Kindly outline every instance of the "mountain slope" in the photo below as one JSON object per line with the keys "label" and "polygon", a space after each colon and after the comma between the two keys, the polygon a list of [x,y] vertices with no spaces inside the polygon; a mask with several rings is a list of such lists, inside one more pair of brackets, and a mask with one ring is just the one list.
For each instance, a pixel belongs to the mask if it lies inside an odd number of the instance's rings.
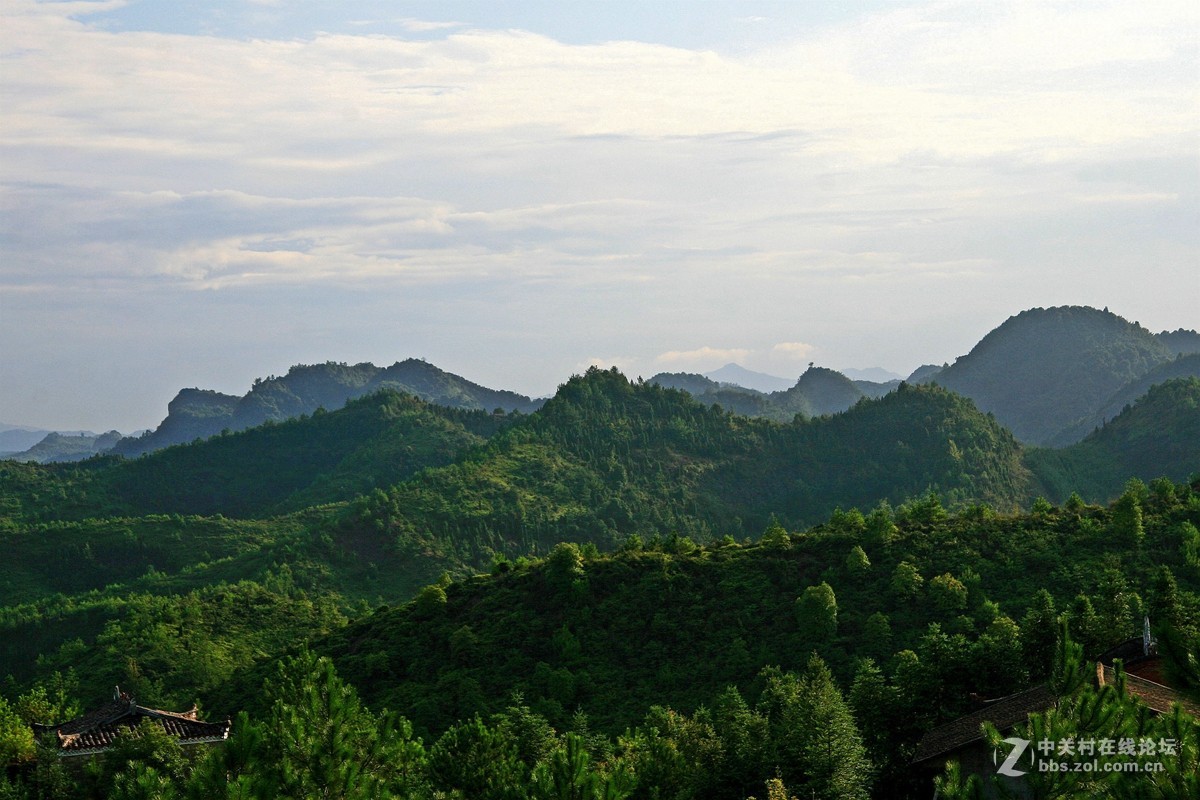
{"label": "mountain slope", "polygon": [[1156,334],[1156,337],[1166,345],[1173,354],[1183,355],[1200,353],[1200,332],[1181,328],[1174,331],[1167,331]]}
{"label": "mountain slope", "polygon": [[[757,545],[719,544],[698,548],[676,541],[583,558],[578,549],[564,545],[538,564],[505,566],[489,576],[430,588],[404,607],[383,609],[312,644],[377,707],[401,708],[422,729],[440,731],[456,720],[504,708],[514,691],[556,725],[567,724],[573,711],[582,710],[597,729],[616,734],[635,724],[652,704],[692,711],[732,684],[746,691],[765,664],[797,669],[815,648],[847,684],[856,659],[869,656],[885,666],[900,649],[916,650],[908,665],[929,678],[924,694],[904,714],[918,714],[928,727],[945,706],[966,704],[969,691],[997,696],[1026,687],[1030,671],[1040,677],[1021,647],[1038,640],[1037,619],[1017,625],[1039,589],[1047,586],[1064,609],[1081,593],[1091,596],[1116,640],[1136,631],[1138,612],[1112,598],[1113,572],[1124,591],[1147,592],[1156,570],[1168,563],[1180,574],[1180,588],[1200,588],[1194,570],[1186,569],[1173,529],[1189,517],[1186,501],[1174,498],[1146,502],[1147,545],[1153,558],[1128,560],[1124,541],[1095,535],[1112,523],[1112,511],[1095,507],[1010,516],[946,515],[919,502],[878,516],[892,531],[883,542],[843,516],[797,536],[777,530]],[[926,577],[959,575],[968,583],[957,611],[943,607],[932,585],[907,596],[896,588],[895,576],[902,561]],[[811,633],[796,599],[822,581],[836,594],[835,632]],[[887,633],[870,632],[872,614],[883,614]],[[846,559],[857,544],[862,554],[857,562]],[[1078,571],[1063,571],[1064,561],[1078,565]],[[999,627],[992,624],[1001,613],[1008,616]]]}
{"label": "mountain slope", "polygon": [[1078,423],[1065,429],[1054,437],[1047,443],[1051,446],[1065,446],[1078,441],[1119,414],[1142,397],[1154,386],[1176,378],[1200,377],[1200,353],[1179,356],[1172,360],[1159,365],[1122,387],[1098,410]]}
{"label": "mountain slope", "polygon": [[[357,495],[400,482],[424,468],[448,464],[510,422],[509,416],[444,408],[386,388],[352,401],[336,411],[273,423],[188,444],[171,447],[131,460],[114,458],[34,472],[16,466],[0,472],[0,493],[13,505],[13,519],[76,519],[104,514],[138,515],[172,513],[257,517],[352,499]],[[36,498],[54,491],[61,499],[49,509]]]}
{"label": "mountain slope", "polygon": [[[810,409],[809,415],[818,416],[833,414],[844,411],[854,405],[865,394],[849,378],[834,370],[818,367],[810,367],[801,375],[796,384],[781,395],[773,395],[781,407],[789,409],[805,406]],[[793,403],[791,398],[798,396],[803,397],[803,403]]]}
{"label": "mountain slope", "polygon": [[1174,357],[1165,344],[1145,329],[1111,313],[1081,306],[1028,310],[1012,317],[983,338],[971,351],[931,378],[937,383],[974,400],[982,411],[994,413],[1022,442],[1044,444],[1061,431],[1077,424],[1096,412],[1118,389]]}
{"label": "mountain slope", "polygon": [[793,384],[793,380],[747,369],[735,363],[729,363],[716,370],[706,373],[705,377],[717,382],[733,384],[737,386],[765,393],[786,390]]}
{"label": "mountain slope", "polygon": [[248,393],[240,398],[205,390],[185,389],[169,404],[167,417],[158,428],[138,438],[121,440],[112,452],[119,455],[136,456],[166,447],[216,435],[225,430],[239,431],[269,422],[277,422],[315,412],[320,408],[330,411],[340,409],[347,401],[381,389],[391,389],[413,395],[432,403],[453,408],[491,411],[495,409],[528,412],[535,410],[540,402],[512,392],[489,389],[417,359],[407,359],[384,369],[368,363],[352,365],[330,362],[323,364],[293,366],[285,376],[256,380]]}
{"label": "mountain slope", "polygon": [[484,562],[495,552],[543,552],[558,541],[593,542],[603,549],[617,547],[633,533],[646,537],[676,534],[706,541],[718,530],[740,536],[762,528],[774,513],[793,524],[820,520],[838,506],[872,505],[883,496],[896,502],[934,487],[955,502],[991,502],[1007,508],[1033,497],[1018,442],[965,400],[935,387],[911,387],[876,401],[863,401],[842,415],[788,424],[734,416],[679,392],[648,384],[632,384],[618,373],[593,370],[566,383],[541,411],[500,434],[458,464],[424,472],[365,503],[349,525],[390,531],[397,539],[411,539],[413,547],[457,547],[462,558]]}
{"label": "mountain slope", "polygon": [[862,386],[836,371],[819,367],[809,367],[791,387],[767,394],[751,389],[725,384],[720,384],[705,376],[683,373],[661,373],[651,378],[650,383],[686,391],[705,404],[715,404],[732,413],[754,417],[763,417],[782,422],[789,422],[798,414],[805,417],[821,416],[845,411],[864,396],[881,396],[896,387],[864,382]]}
{"label": "mountain slope", "polygon": [[716,405],[729,412],[748,417],[765,417],[775,419],[781,418],[770,396],[753,389],[718,382],[702,375],[690,373],[660,373],[649,379],[649,383],[666,388],[682,390],[693,396],[697,401],[707,405]]}
{"label": "mountain slope", "polygon": [[122,434],[114,430],[100,435],[85,433],[75,435],[52,432],[48,433],[38,442],[26,451],[13,454],[7,457],[17,461],[31,461],[41,463],[50,463],[76,461],[88,458],[108,451],[122,438]]}
{"label": "mountain slope", "polygon": [[1200,472],[1200,378],[1176,378],[1151,387],[1145,396],[1077,444],[1060,450],[1031,450],[1026,459],[1048,489],[1047,496],[1060,499],[1072,491],[1078,491],[1088,499],[1105,499],[1119,493],[1122,485],[1133,475],[1146,480],[1157,477],[1183,480]]}
{"label": "mountain slope", "polygon": [[1023,449],[1007,430],[977,410],[970,401],[937,387],[906,386],[877,400],[864,399],[846,412],[789,426],[788,433],[758,455],[714,474],[710,491],[739,500],[757,524],[768,511],[785,520],[812,523],[837,508],[868,508],[883,499],[896,503],[935,489],[950,503],[985,502],[1007,510],[1031,497],[1031,477],[1022,460]]}

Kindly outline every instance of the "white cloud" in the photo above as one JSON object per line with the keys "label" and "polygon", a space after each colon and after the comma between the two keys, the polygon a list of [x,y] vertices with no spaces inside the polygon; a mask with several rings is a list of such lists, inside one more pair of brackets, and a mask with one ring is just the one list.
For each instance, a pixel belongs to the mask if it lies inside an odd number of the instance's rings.
{"label": "white cloud", "polygon": [[715,348],[704,346],[696,349],[685,351],[670,351],[659,354],[654,360],[658,363],[670,366],[718,366],[726,363],[743,361],[751,355],[753,351],[745,348]]}
{"label": "white cloud", "polygon": [[803,342],[781,342],[774,345],[771,350],[772,354],[796,361],[803,361],[808,359],[816,349],[814,345]]}
{"label": "white cloud", "polygon": [[437,21],[423,20],[411,18],[401,18],[396,21],[406,30],[414,32],[426,32],[451,29],[464,27],[464,23],[447,21]]}
{"label": "white cloud", "polygon": [[[909,4],[811,31],[806,38],[739,56],[629,41],[574,46],[532,33],[406,20],[409,36],[323,34],[276,40],[110,30],[90,25],[91,13],[120,4],[12,2],[0,31],[0,288],[20,294],[31,319],[52,315],[61,295],[125,297],[134,308],[150,290],[238,302],[262,289],[362,292],[389,307],[380,320],[421,318],[415,335],[466,319],[462,297],[473,296],[471,324],[532,333],[512,347],[532,365],[538,348],[557,348],[554,362],[569,370],[585,352],[636,353],[617,362],[699,369],[757,357],[770,364],[805,360],[805,354],[770,345],[813,343],[830,363],[869,363],[862,351],[837,352],[830,340],[858,335],[863,347],[888,349],[898,370],[958,354],[897,351],[934,342],[936,325],[915,320],[950,316],[970,331],[1032,305],[1087,301],[1110,306],[1141,292],[1131,315],[1151,325],[1154,308],[1174,308],[1162,328],[1194,323],[1194,301],[1153,287],[1190,284],[1197,242],[1195,3],[1189,2],[1050,4],[1011,0]],[[912,324],[859,334],[856,327],[885,316]],[[746,343],[747,348],[670,349],[702,341]],[[358,308],[333,309],[348,331],[360,322]],[[529,385],[552,385],[562,374],[528,375]],[[3,347],[11,359],[37,360],[17,347]]]}

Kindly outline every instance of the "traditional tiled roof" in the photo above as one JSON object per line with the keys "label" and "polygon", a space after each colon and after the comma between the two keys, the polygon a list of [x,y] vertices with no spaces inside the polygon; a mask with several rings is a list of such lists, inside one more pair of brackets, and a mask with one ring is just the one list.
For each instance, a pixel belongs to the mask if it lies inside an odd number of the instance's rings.
{"label": "traditional tiled roof", "polygon": [[[1128,694],[1138,699],[1154,711],[1160,713],[1168,713],[1175,702],[1181,705],[1186,712],[1200,718],[1200,706],[1171,688],[1139,676],[1125,673],[1125,686]],[[1109,666],[1098,663],[1097,678],[1100,685],[1115,683],[1115,671]]]}
{"label": "traditional tiled roof", "polygon": [[[1052,706],[1057,699],[1046,684],[995,701],[977,711],[944,724],[927,732],[919,742],[913,760],[914,764],[935,758],[984,738],[981,728],[983,721],[990,722],[1002,731],[1024,722],[1029,714],[1043,712]],[[1126,692],[1158,713],[1167,713],[1176,702],[1189,714],[1200,717],[1200,706],[1169,687],[1130,673],[1125,673]],[[1110,664],[1096,662],[1096,680],[1100,686],[1115,683],[1115,672]],[[1143,660],[1149,662],[1157,657],[1152,656]],[[1108,655],[1118,651],[1114,648]]]}
{"label": "traditional tiled roof", "polygon": [[920,763],[946,754],[961,747],[983,739],[982,722],[990,722],[1002,731],[1026,721],[1030,714],[1041,712],[1052,706],[1058,700],[1048,685],[1042,684],[991,702],[983,708],[928,731],[919,742],[912,763]]}
{"label": "traditional tiled roof", "polygon": [[172,712],[140,706],[127,694],[118,690],[114,694],[114,700],[76,719],[56,725],[33,724],[34,735],[40,736],[49,733],[57,738],[60,755],[85,755],[99,752],[112,745],[120,732],[136,728],[145,719],[151,720],[183,745],[222,741],[228,737],[231,724],[228,720],[218,723],[205,722],[198,719],[196,707],[186,712]]}

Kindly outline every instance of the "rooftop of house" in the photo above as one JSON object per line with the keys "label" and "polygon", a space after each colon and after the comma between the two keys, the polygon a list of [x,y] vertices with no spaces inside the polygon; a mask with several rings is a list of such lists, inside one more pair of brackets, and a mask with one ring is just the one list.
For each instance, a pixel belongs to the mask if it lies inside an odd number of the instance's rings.
{"label": "rooftop of house", "polygon": [[135,730],[143,720],[151,720],[183,745],[222,741],[228,737],[231,724],[229,720],[217,723],[198,720],[196,707],[184,712],[172,712],[140,706],[128,693],[122,692],[117,688],[111,701],[76,719],[53,725],[33,724],[34,734],[41,737],[49,733],[56,738],[61,755],[86,755],[99,752],[111,746],[122,731]]}
{"label": "rooftop of house", "polygon": [[[982,722],[990,722],[1002,731],[1024,722],[1030,714],[1042,712],[1054,705],[1058,699],[1047,685],[1043,684],[987,703],[974,712],[950,721],[927,732],[918,743],[913,759],[914,764],[926,762],[983,739]],[[1133,637],[1102,654],[1096,664],[1096,683],[1101,686],[1114,683],[1116,679],[1112,663],[1117,658],[1134,665],[1139,674],[1125,670],[1125,690],[1157,713],[1167,713],[1175,702],[1191,715],[1200,717],[1200,706],[1169,687],[1148,679],[1161,675],[1161,659],[1148,632],[1142,637]]]}
{"label": "rooftop of house", "polygon": [[1024,722],[1030,714],[1044,711],[1056,702],[1057,698],[1048,685],[1043,684],[990,702],[982,708],[930,730],[921,739],[914,754],[913,763],[924,762],[950,752],[973,742],[983,740],[982,723],[986,721],[1003,730]]}
{"label": "rooftop of house", "polygon": [[[1169,687],[1127,672],[1125,676],[1125,687],[1128,694],[1138,699],[1151,709],[1158,713],[1166,713],[1170,711],[1172,704],[1178,703],[1187,713],[1200,718],[1200,706]],[[1101,686],[1114,683],[1116,679],[1115,672],[1111,666],[1100,663],[1097,666],[1097,683]]]}

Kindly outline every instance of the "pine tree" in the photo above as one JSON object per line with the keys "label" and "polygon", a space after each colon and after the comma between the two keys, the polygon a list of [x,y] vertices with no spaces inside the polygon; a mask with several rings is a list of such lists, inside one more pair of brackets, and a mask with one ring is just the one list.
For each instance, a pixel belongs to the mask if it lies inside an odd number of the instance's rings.
{"label": "pine tree", "polygon": [[1152,622],[1173,627],[1179,627],[1181,620],[1181,608],[1177,584],[1174,575],[1169,566],[1165,565],[1160,565],[1156,573],[1152,588],[1148,611]]}
{"label": "pine tree", "polygon": [[1046,589],[1040,589],[1036,595],[1033,603],[1023,618],[1020,624],[1021,639],[1027,663],[1030,664],[1032,676],[1036,678],[1049,674],[1052,665],[1051,658],[1054,651],[1059,623],[1053,598]]}
{"label": "pine tree", "polygon": [[1114,535],[1121,541],[1132,547],[1137,548],[1141,546],[1145,537],[1142,504],[1139,494],[1133,489],[1127,489],[1116,502],[1113,508],[1111,525]]}
{"label": "pine tree", "polygon": [[820,585],[807,587],[795,603],[797,620],[802,635],[811,645],[826,642],[834,637],[837,631],[837,603],[835,594],[828,583],[822,582]]}

